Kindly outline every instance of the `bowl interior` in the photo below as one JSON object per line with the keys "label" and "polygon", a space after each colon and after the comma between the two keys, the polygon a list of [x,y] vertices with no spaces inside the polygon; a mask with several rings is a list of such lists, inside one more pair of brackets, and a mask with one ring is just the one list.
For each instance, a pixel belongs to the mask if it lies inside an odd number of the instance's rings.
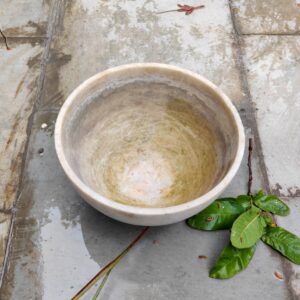
{"label": "bowl interior", "polygon": [[71,168],[84,183],[99,194],[109,199],[125,204],[140,207],[166,207],[181,204],[197,198],[206,193],[222,180],[230,167],[237,151],[238,141],[238,133],[232,114],[220,97],[211,87],[193,77],[176,71],[143,68],[116,72],[102,76],[88,84],[77,94],[69,108],[63,125],[62,142],[66,157]]}

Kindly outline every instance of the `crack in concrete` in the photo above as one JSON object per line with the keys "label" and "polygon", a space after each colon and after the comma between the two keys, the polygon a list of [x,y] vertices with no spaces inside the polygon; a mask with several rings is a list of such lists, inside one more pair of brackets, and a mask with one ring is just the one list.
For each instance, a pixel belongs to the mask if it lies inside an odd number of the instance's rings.
{"label": "crack in concrete", "polygon": [[291,33],[286,32],[278,33],[267,32],[265,33],[240,33],[241,36],[300,36],[300,32],[289,32]]}

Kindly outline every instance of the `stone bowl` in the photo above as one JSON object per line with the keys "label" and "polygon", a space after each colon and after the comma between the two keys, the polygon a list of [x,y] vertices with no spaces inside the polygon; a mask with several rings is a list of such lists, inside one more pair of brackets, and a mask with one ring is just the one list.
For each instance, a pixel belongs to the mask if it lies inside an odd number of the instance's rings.
{"label": "stone bowl", "polygon": [[138,225],[147,225],[152,226],[169,224],[181,221],[197,213],[207,207],[229,184],[240,166],[245,146],[245,140],[243,126],[237,111],[231,101],[219,88],[203,77],[187,70],[168,65],[152,63],[126,65],[110,69],[95,75],[77,87],[67,99],[61,109],[57,119],[55,131],[55,145],[59,160],[66,174],[84,200],[104,214],[122,222]]}

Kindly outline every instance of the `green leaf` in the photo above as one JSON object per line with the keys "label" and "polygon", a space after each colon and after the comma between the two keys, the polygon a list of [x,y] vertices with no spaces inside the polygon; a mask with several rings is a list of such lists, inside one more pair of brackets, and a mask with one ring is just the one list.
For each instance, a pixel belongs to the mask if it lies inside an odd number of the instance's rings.
{"label": "green leaf", "polygon": [[267,230],[266,234],[262,236],[262,240],[267,244],[279,252],[293,262],[297,264],[300,264],[300,238],[288,231],[283,228],[279,227],[269,227]]}
{"label": "green leaf", "polygon": [[248,195],[239,195],[236,200],[238,204],[239,204],[243,207],[244,207],[245,210],[249,209],[251,206],[251,199],[252,197]]}
{"label": "green leaf", "polygon": [[229,229],[232,225],[235,220],[239,215],[245,211],[243,207],[237,203],[234,198],[223,198],[215,201],[209,206],[205,209],[196,215],[192,217],[187,220],[187,224],[191,227],[195,229],[202,230],[212,230]]}
{"label": "green leaf", "polygon": [[254,206],[250,209],[238,217],[233,224],[231,232],[231,241],[233,246],[237,248],[243,249],[244,248],[248,248],[254,245],[258,239],[260,239],[264,232],[264,227],[265,229],[266,224],[263,218],[260,214],[261,210]]}
{"label": "green leaf", "polygon": [[250,262],[255,252],[256,245],[249,248],[243,249],[237,249],[230,244],[224,248],[221,254],[213,268],[211,270],[209,274],[210,278],[225,279],[232,277],[246,268]]}
{"label": "green leaf", "polygon": [[275,196],[273,195],[267,195],[262,192],[263,191],[259,191],[254,198],[254,202],[256,206],[257,206],[263,210],[282,216],[286,216],[290,213],[290,209],[289,208],[285,203]]}

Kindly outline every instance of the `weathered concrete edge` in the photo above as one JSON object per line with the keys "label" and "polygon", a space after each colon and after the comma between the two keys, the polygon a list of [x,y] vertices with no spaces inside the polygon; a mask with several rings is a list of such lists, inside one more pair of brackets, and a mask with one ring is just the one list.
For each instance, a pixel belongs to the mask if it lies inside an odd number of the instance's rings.
{"label": "weathered concrete edge", "polygon": [[[244,34],[242,34],[236,19],[236,15],[233,8],[232,0],[228,0],[234,32],[234,38],[236,45],[236,61],[240,74],[242,83],[242,87],[246,95],[247,102],[247,106],[246,110],[248,113],[246,117],[248,124],[252,131],[254,139],[255,147],[255,151],[257,152],[259,163],[259,167],[262,174],[263,183],[263,187],[268,193],[272,192],[263,153],[261,139],[259,133],[257,121],[255,117],[255,108],[252,96],[250,91],[246,69],[244,61],[244,57],[245,55],[243,47],[243,38]],[[278,256],[281,262],[282,267],[284,274],[285,282],[288,290],[292,299],[297,299],[296,291],[293,288],[291,284],[291,280],[293,273],[291,263],[287,261],[284,257]],[[268,35],[266,34],[258,34],[261,35]],[[277,35],[283,35],[282,33]],[[246,34],[247,35],[253,35],[251,34]]]}
{"label": "weathered concrete edge", "polygon": [[243,36],[300,36],[300,32],[298,31],[296,32],[280,32],[276,33],[270,32],[254,33],[242,33],[241,31],[240,35]]}
{"label": "weathered concrete edge", "polygon": [[[15,220],[16,210],[16,206],[20,197],[22,193],[27,159],[29,144],[34,117],[37,111],[40,98],[41,98],[43,90],[45,80],[47,63],[49,56],[52,39],[54,35],[57,23],[58,24],[61,8],[64,3],[64,0],[54,0],[51,6],[49,15],[47,28],[45,40],[45,44],[44,49],[41,60],[40,70],[40,74],[37,83],[37,87],[35,99],[33,106],[32,112],[28,120],[26,132],[27,134],[27,138],[22,159],[21,173],[17,191],[17,196],[12,208],[9,210],[2,212],[6,213],[11,212],[12,216],[7,242],[4,261],[1,275],[0,280],[0,290],[3,282],[4,275],[7,271],[8,266],[8,262],[10,254],[10,250],[12,245],[14,224]],[[23,38],[19,38],[12,38],[21,42]],[[30,40],[40,38],[38,37],[34,37]]]}
{"label": "weathered concrete edge", "polygon": [[[12,221],[12,215],[11,211],[4,211],[4,210],[0,212],[1,214],[6,215],[10,218],[9,223],[10,221],[9,225],[9,229],[8,231],[7,238],[3,241],[7,240],[6,241],[8,245],[8,239],[10,234]],[[0,268],[0,279],[3,276],[4,272],[4,268],[1,269],[1,265]],[[4,262],[6,258],[7,252],[5,248],[4,258],[3,260],[3,264],[4,266]]]}
{"label": "weathered concrete edge", "polygon": [[243,41],[240,30],[237,22],[232,3],[232,0],[228,0],[231,17],[234,32],[233,37],[234,41],[235,57],[235,61],[237,65],[237,69],[239,70],[242,88],[247,100],[245,104],[246,115],[244,119],[246,123],[247,127],[251,128],[254,140],[255,147],[255,151],[258,157],[260,170],[262,174],[263,184],[263,188],[268,192],[270,192],[270,185],[263,153],[261,140],[258,129],[258,125],[255,116],[255,109],[253,99],[249,87],[246,69],[244,61]]}

